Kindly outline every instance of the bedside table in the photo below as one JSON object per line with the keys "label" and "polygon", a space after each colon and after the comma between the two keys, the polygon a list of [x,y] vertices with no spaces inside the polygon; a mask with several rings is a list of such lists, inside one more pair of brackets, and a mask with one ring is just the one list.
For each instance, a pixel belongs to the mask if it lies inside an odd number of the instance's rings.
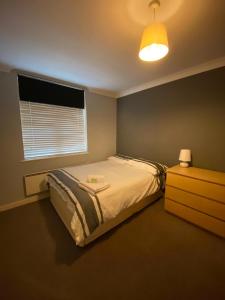
{"label": "bedside table", "polygon": [[187,168],[183,168],[178,165],[168,169],[166,182],[165,205],[166,210],[186,220],[225,238],[225,173],[192,167]]}

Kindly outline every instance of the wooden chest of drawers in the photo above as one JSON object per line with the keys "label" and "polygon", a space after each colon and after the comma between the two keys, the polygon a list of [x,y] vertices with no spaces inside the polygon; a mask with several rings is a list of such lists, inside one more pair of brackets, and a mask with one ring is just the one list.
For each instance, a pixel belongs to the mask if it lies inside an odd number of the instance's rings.
{"label": "wooden chest of drawers", "polygon": [[225,238],[225,173],[196,168],[192,167],[188,168],[183,168],[179,166],[175,166],[168,169],[166,184],[165,207],[167,211],[172,213],[212,232]]}

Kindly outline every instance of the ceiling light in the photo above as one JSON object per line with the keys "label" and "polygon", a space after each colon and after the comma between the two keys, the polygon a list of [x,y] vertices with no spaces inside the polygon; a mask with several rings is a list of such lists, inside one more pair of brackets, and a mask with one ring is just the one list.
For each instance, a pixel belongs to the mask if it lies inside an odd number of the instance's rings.
{"label": "ceiling light", "polygon": [[169,50],[168,45],[168,41],[166,28],[163,23],[156,22],[155,17],[155,12],[156,8],[159,8],[160,4],[159,0],[154,0],[149,3],[149,6],[153,8],[154,14],[154,19],[153,23],[146,27],[143,33],[140,48],[139,54],[139,58],[144,61],[155,61],[160,59],[166,56]]}

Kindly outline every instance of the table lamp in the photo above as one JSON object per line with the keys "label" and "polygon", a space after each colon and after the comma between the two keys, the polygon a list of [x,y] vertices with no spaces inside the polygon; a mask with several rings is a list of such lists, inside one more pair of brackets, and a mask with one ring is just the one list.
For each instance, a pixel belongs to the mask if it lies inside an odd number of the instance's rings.
{"label": "table lamp", "polygon": [[181,149],[180,152],[179,159],[181,168],[182,167],[189,167],[189,162],[191,162],[191,150],[189,149]]}

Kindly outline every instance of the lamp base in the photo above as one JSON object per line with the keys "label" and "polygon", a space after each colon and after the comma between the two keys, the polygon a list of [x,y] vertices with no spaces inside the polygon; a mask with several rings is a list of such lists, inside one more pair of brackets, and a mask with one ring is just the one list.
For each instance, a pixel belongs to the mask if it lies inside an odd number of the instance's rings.
{"label": "lamp base", "polygon": [[180,166],[185,168],[189,167],[189,163],[187,162],[180,162]]}

